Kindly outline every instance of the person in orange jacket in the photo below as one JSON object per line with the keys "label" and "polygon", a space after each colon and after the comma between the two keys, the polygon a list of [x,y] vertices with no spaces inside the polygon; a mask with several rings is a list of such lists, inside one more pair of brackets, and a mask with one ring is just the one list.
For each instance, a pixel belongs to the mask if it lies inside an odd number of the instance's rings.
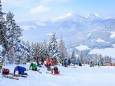
{"label": "person in orange jacket", "polygon": [[50,65],[51,67],[51,63],[50,58],[47,58],[46,61],[46,66],[48,71],[50,71],[51,70]]}

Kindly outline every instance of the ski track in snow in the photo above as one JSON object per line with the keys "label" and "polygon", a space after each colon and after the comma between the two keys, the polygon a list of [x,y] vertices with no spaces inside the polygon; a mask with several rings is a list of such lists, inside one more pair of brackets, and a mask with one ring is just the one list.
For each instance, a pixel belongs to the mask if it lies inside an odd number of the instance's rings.
{"label": "ski track in snow", "polygon": [[[90,67],[87,65],[85,66],[81,66],[83,67],[76,66],[76,68],[71,67],[73,66],[66,67],[58,66],[60,73],[61,74],[57,75],[46,74],[46,70],[47,71],[45,67],[41,68],[40,67],[40,72],[41,70],[42,74],[38,73],[39,72],[31,71],[32,70],[27,71],[29,75],[27,78],[24,78],[20,77],[19,80],[15,80],[2,77],[0,77],[0,86],[115,86],[115,67],[108,67],[106,66],[102,67]],[[3,68],[8,68],[12,71],[9,72],[13,72],[13,70],[16,65],[8,65]],[[29,69],[29,65],[21,65],[24,66],[28,69]]]}

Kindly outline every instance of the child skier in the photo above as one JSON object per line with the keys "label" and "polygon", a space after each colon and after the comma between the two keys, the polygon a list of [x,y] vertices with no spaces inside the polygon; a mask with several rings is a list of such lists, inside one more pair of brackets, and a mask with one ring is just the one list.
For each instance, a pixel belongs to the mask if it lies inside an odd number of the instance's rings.
{"label": "child skier", "polygon": [[15,77],[15,72],[18,71],[18,74],[24,75],[28,75],[27,74],[26,72],[25,74],[26,68],[21,66],[16,66],[14,70],[14,75]]}
{"label": "child skier", "polygon": [[59,74],[58,67],[56,65],[52,70],[52,74]]}
{"label": "child skier", "polygon": [[37,71],[37,64],[33,63],[31,63],[29,69],[33,68],[32,69],[33,71]]}

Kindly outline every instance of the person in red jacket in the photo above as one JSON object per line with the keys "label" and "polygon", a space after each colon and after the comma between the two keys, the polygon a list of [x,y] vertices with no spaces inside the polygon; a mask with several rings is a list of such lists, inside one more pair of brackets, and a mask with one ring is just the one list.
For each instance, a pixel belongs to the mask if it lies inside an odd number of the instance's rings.
{"label": "person in red jacket", "polygon": [[37,56],[36,61],[36,62],[39,67],[39,58]]}
{"label": "person in red jacket", "polygon": [[51,66],[55,66],[55,61],[52,57],[51,62]]}
{"label": "person in red jacket", "polygon": [[57,66],[55,66],[52,70],[52,74],[59,74],[60,71],[59,71]]}

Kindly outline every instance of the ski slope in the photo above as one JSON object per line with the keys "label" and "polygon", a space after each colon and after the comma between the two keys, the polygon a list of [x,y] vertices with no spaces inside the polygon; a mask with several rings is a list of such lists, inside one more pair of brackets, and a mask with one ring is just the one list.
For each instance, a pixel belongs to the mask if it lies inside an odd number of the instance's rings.
{"label": "ski slope", "polygon": [[[46,70],[47,71],[45,67],[40,68],[40,69],[42,73],[43,74],[37,73],[39,72],[31,71],[32,70],[27,71],[29,75],[27,78],[20,77],[19,80],[15,80],[2,77],[0,77],[0,86],[115,86],[115,67],[106,67],[108,66],[100,67],[90,67],[87,65],[85,66],[81,66],[83,67],[76,66],[76,68],[72,67],[74,66],[65,67],[67,68],[60,66],[58,66],[59,69],[61,73],[58,75],[56,75],[46,74]],[[16,65],[8,65],[6,66],[5,67],[5,68],[9,68],[11,71],[9,72],[13,72],[13,70]],[[28,69],[29,69],[29,65],[21,65],[24,66]]]}

